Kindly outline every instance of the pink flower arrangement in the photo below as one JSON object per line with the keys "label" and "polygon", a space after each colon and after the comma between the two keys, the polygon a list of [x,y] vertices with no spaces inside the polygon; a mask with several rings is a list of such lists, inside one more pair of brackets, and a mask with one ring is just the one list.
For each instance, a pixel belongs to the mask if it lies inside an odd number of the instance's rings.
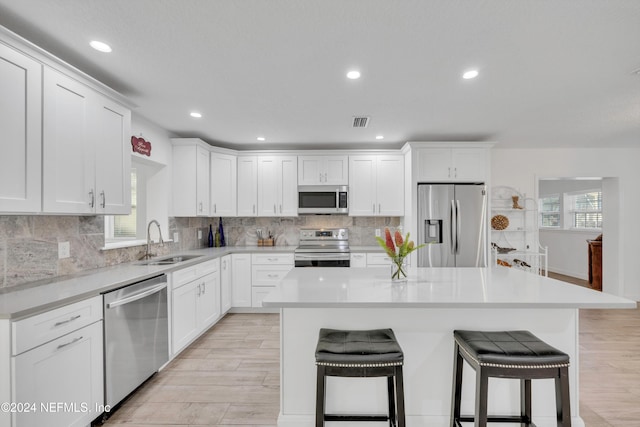
{"label": "pink flower arrangement", "polygon": [[403,264],[405,257],[414,251],[424,246],[424,244],[422,245],[415,246],[414,242],[409,240],[409,234],[408,232],[404,238],[399,230],[396,230],[393,237],[389,228],[385,228],[385,239],[376,235],[376,240],[390,258],[395,266],[394,270],[392,274],[392,279],[401,279],[407,276],[403,268]]}

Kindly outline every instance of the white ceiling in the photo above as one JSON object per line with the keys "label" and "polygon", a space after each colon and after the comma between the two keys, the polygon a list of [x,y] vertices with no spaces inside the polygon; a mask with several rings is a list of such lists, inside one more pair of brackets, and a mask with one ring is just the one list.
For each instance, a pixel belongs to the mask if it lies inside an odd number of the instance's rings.
{"label": "white ceiling", "polygon": [[[640,67],[640,0],[167,0],[0,0],[0,24],[24,37],[124,94],[138,106],[135,112],[180,137],[199,137],[212,144],[235,148],[399,148],[405,141],[496,140],[500,147],[640,147],[640,75],[632,73]],[[111,54],[98,53],[87,45],[92,38],[107,42],[114,48]],[[353,115],[371,115],[369,128],[352,129]],[[462,72],[473,67],[481,72],[476,80],[462,80]],[[346,71],[356,68],[363,74],[357,82],[346,79]],[[198,120],[188,117],[191,110],[201,111],[204,117]],[[374,139],[379,133],[386,137],[382,142]],[[263,134],[265,142],[255,140]]]}

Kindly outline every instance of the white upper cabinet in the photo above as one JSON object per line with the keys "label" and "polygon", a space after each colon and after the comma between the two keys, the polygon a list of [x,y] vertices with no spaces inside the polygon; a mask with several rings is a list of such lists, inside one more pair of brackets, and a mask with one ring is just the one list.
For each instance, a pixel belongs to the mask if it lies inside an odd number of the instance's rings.
{"label": "white upper cabinet", "polygon": [[101,214],[125,214],[130,212],[130,154],[127,150],[127,138],[130,134],[131,118],[129,110],[109,100],[83,84],[52,69],[44,68],[43,105],[43,211],[48,213]]}
{"label": "white upper cabinet", "polygon": [[44,74],[43,166],[43,208],[46,213],[69,213],[86,214],[94,212],[96,204],[96,195],[93,170],[95,154],[95,147],[89,138],[89,116],[91,89],[76,81],[53,70],[45,69]]}
{"label": "white upper cabinet", "polygon": [[376,176],[378,215],[383,216],[404,216],[404,198],[405,186],[404,159],[404,155],[380,155],[377,159],[377,172]]}
{"label": "white upper cabinet", "polygon": [[235,155],[223,154],[215,152],[211,152],[210,174],[211,178],[210,186],[211,192],[211,206],[210,211],[212,216],[236,216],[237,212],[237,160]]}
{"label": "white upper cabinet", "polygon": [[348,185],[348,156],[298,156],[298,185]]}
{"label": "white upper cabinet", "polygon": [[96,142],[95,168],[96,174],[95,178],[97,195],[96,213],[113,214],[129,214],[131,209],[131,160],[129,140],[131,129],[131,115],[130,110],[102,96],[98,96],[92,131],[93,137]]}
{"label": "white upper cabinet", "polygon": [[404,155],[358,155],[349,157],[349,216],[404,216]]}
{"label": "white upper cabinet", "polygon": [[201,146],[202,142],[196,139],[172,139],[173,149],[173,215],[181,217],[198,216],[209,216],[210,208],[210,152],[205,147]]}
{"label": "white upper cabinet", "polygon": [[41,64],[0,43],[0,190],[0,212],[37,212],[41,210],[41,190],[42,102],[41,84],[42,68]]}
{"label": "white upper cabinet", "polygon": [[237,160],[237,216],[257,216],[257,211],[258,188],[257,167],[257,156],[239,156]]}
{"label": "white upper cabinet", "polygon": [[418,182],[441,181],[455,182],[470,181],[485,181],[487,174],[487,148],[417,148],[416,175]]}
{"label": "white upper cabinet", "polygon": [[297,216],[297,156],[258,156],[258,216]]}

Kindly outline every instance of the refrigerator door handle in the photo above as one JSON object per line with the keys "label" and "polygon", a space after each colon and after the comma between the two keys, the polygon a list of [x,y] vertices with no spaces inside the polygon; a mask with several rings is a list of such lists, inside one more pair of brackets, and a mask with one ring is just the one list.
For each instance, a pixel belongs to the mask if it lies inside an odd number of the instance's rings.
{"label": "refrigerator door handle", "polygon": [[451,200],[450,221],[450,232],[451,250],[451,254],[455,254],[456,252],[456,236],[454,236],[456,228],[457,228],[456,224],[456,220],[454,200]]}
{"label": "refrigerator door handle", "polygon": [[456,200],[456,237],[455,250],[456,254],[459,254],[460,239],[461,231],[461,224],[460,209],[460,205],[459,200]]}

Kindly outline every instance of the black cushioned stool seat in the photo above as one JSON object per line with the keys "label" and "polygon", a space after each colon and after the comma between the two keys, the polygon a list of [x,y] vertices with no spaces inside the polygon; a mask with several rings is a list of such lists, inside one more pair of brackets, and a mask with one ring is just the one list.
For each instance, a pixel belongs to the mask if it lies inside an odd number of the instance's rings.
{"label": "black cushioned stool seat", "polygon": [[[405,427],[404,398],[402,368],[404,357],[403,353],[391,329],[361,330],[336,330],[322,328],[319,333],[319,337],[315,355],[317,370],[316,419],[316,427],[322,427],[326,421],[388,421],[391,427]],[[349,415],[325,414],[326,376],[345,377],[387,377],[388,401],[388,416],[380,415]]]}
{"label": "black cushioned stool seat", "polygon": [[[475,421],[475,427],[484,427],[489,422],[501,422],[520,423],[524,426],[535,426],[531,419],[531,379],[554,378],[555,384],[557,427],[571,427],[571,417],[568,376],[569,356],[544,342],[527,331],[505,331],[493,332],[457,330],[453,332],[455,343],[451,425],[454,427],[461,426],[461,422]],[[521,416],[487,416],[488,381],[489,377],[509,378],[520,379],[521,399]],[[460,416],[463,359],[467,361],[476,372],[475,416]]]}

